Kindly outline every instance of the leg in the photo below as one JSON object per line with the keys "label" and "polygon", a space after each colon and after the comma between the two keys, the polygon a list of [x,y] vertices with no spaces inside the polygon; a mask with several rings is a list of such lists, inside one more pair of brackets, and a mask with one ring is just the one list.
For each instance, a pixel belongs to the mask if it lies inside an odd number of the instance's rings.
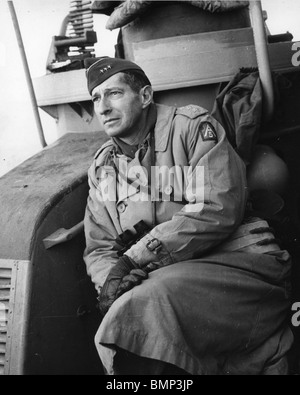
{"label": "leg", "polygon": [[[292,337],[289,329],[285,324],[290,305],[289,284],[290,263],[289,255],[284,252],[271,255],[232,253],[211,255],[202,259],[175,264],[153,272],[143,284],[124,295],[115,302],[100,326],[96,341],[96,345],[103,364],[108,372],[124,374],[165,374],[166,368],[161,369],[156,360],[174,366],[196,375],[219,374],[245,374],[250,375],[270,373],[269,367],[286,355],[292,343]],[[116,358],[115,352],[116,347],[134,354],[134,361],[128,353],[126,359],[120,355]],[[138,356],[143,356],[142,360],[137,360]]]}
{"label": "leg", "polygon": [[115,375],[161,375],[164,368],[164,363],[159,361],[141,357],[120,348],[116,347],[117,352],[114,361],[114,367]]}
{"label": "leg", "polygon": [[174,375],[188,375],[188,373],[180,369],[175,366],[159,361],[147,358],[144,358],[117,347],[117,353],[115,357],[115,375]]}

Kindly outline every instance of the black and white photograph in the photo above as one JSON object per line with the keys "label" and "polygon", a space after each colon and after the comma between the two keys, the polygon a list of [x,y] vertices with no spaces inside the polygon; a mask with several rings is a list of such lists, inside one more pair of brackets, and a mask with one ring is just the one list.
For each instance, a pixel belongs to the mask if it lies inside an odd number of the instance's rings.
{"label": "black and white photograph", "polygon": [[300,0],[186,0],[166,1],[126,0],[0,0],[0,376],[100,376],[99,390],[104,392],[121,391],[137,392],[158,390],[188,392],[202,388],[198,376],[300,376]]}

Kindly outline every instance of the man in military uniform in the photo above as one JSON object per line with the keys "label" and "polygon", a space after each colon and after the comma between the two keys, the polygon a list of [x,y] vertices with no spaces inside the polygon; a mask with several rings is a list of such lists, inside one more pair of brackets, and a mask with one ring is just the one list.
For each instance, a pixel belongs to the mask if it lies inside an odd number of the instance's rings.
{"label": "man in military uniform", "polygon": [[[90,192],[85,217],[86,246],[85,257],[88,272],[99,294],[99,307],[104,318],[96,336],[96,346],[107,374],[163,374],[167,373],[210,374],[287,374],[286,356],[293,341],[291,333],[286,321],[290,300],[289,278],[290,272],[290,258],[288,252],[280,250],[266,222],[256,219],[244,220],[247,197],[246,169],[244,164],[227,140],[224,128],[203,109],[193,105],[182,108],[168,107],[154,104],[151,84],[140,66],[126,60],[108,58],[94,59],[87,71],[88,87],[98,115],[110,140],[99,150],[89,171]],[[144,226],[140,235],[138,225],[141,220]]]}

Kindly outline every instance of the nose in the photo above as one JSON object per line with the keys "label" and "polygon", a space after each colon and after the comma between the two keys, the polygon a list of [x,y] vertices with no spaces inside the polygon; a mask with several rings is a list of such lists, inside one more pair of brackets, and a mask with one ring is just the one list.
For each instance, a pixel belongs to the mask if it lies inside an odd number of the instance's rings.
{"label": "nose", "polygon": [[103,98],[97,103],[96,112],[97,110],[100,116],[101,114],[101,116],[109,114],[112,111],[110,103],[108,99],[107,98]]}

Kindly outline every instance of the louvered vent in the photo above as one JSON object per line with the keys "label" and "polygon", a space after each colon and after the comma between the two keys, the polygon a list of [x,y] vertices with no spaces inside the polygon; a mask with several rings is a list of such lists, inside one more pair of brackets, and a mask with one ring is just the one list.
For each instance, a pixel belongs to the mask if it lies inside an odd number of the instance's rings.
{"label": "louvered vent", "polygon": [[12,276],[12,268],[9,268],[8,265],[2,266],[0,262],[0,375],[4,375],[4,371],[6,354],[6,348],[8,332],[8,318],[9,310],[10,296]]}

